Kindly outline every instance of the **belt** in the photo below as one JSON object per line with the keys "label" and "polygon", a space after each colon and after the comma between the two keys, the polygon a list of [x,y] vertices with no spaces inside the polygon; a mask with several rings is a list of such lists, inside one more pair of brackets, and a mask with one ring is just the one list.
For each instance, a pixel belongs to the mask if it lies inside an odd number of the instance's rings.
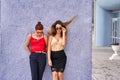
{"label": "belt", "polygon": [[33,53],[42,53],[46,54],[46,52],[44,51],[36,51]]}

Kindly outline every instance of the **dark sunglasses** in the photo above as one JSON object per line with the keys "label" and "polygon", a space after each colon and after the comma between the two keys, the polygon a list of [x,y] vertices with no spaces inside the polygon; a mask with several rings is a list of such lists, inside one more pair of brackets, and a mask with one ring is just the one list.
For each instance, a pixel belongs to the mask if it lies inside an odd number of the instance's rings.
{"label": "dark sunglasses", "polygon": [[61,30],[63,28],[60,27],[59,29],[57,26],[56,30]]}
{"label": "dark sunglasses", "polygon": [[44,32],[35,32],[38,34],[42,34]]}

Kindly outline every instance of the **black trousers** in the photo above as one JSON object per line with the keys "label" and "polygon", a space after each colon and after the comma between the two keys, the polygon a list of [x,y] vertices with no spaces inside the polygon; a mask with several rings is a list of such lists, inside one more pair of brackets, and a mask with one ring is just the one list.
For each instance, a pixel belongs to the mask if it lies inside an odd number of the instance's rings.
{"label": "black trousers", "polygon": [[45,69],[46,63],[46,54],[42,53],[31,53],[30,56],[30,66],[31,70],[32,80],[42,80],[43,74]]}

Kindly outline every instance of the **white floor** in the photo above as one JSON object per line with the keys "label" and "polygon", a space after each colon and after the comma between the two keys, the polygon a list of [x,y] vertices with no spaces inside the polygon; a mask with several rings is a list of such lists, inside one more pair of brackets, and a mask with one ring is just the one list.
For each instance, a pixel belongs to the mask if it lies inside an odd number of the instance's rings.
{"label": "white floor", "polygon": [[[93,47],[92,50],[93,48],[92,53],[92,67],[93,65],[92,70],[92,74],[93,72],[92,76],[93,80],[120,80],[120,60],[109,60],[109,57],[114,53],[111,47]],[[118,53],[120,54],[120,50]]]}

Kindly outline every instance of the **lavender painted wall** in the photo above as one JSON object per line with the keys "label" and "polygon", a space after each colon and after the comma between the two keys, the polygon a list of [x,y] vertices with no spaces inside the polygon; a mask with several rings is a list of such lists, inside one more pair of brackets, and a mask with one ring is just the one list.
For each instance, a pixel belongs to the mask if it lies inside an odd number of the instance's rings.
{"label": "lavender painted wall", "polygon": [[[0,54],[1,52],[1,15],[0,17]],[[0,1],[0,16],[1,14],[1,0]]]}
{"label": "lavender painted wall", "polygon": [[[64,71],[64,76],[65,80],[91,80],[91,74],[92,70],[91,65],[92,65],[91,60],[91,32],[92,8],[92,0],[1,0],[1,28],[2,34],[0,37],[2,37],[2,48],[0,48],[1,53],[0,58],[0,80],[31,80],[29,62],[29,56],[25,50],[24,47],[24,43],[27,35],[34,30],[34,27],[37,22],[37,21],[41,21],[45,27],[44,31],[45,31],[46,34],[46,29],[48,29],[53,22],[59,19],[63,21],[69,20],[72,16],[77,15],[79,16],[68,26],[69,31],[68,34],[68,41],[65,50],[68,58],[65,73]],[[51,80],[51,75],[50,68],[47,64],[46,69],[44,75],[43,80]]]}

